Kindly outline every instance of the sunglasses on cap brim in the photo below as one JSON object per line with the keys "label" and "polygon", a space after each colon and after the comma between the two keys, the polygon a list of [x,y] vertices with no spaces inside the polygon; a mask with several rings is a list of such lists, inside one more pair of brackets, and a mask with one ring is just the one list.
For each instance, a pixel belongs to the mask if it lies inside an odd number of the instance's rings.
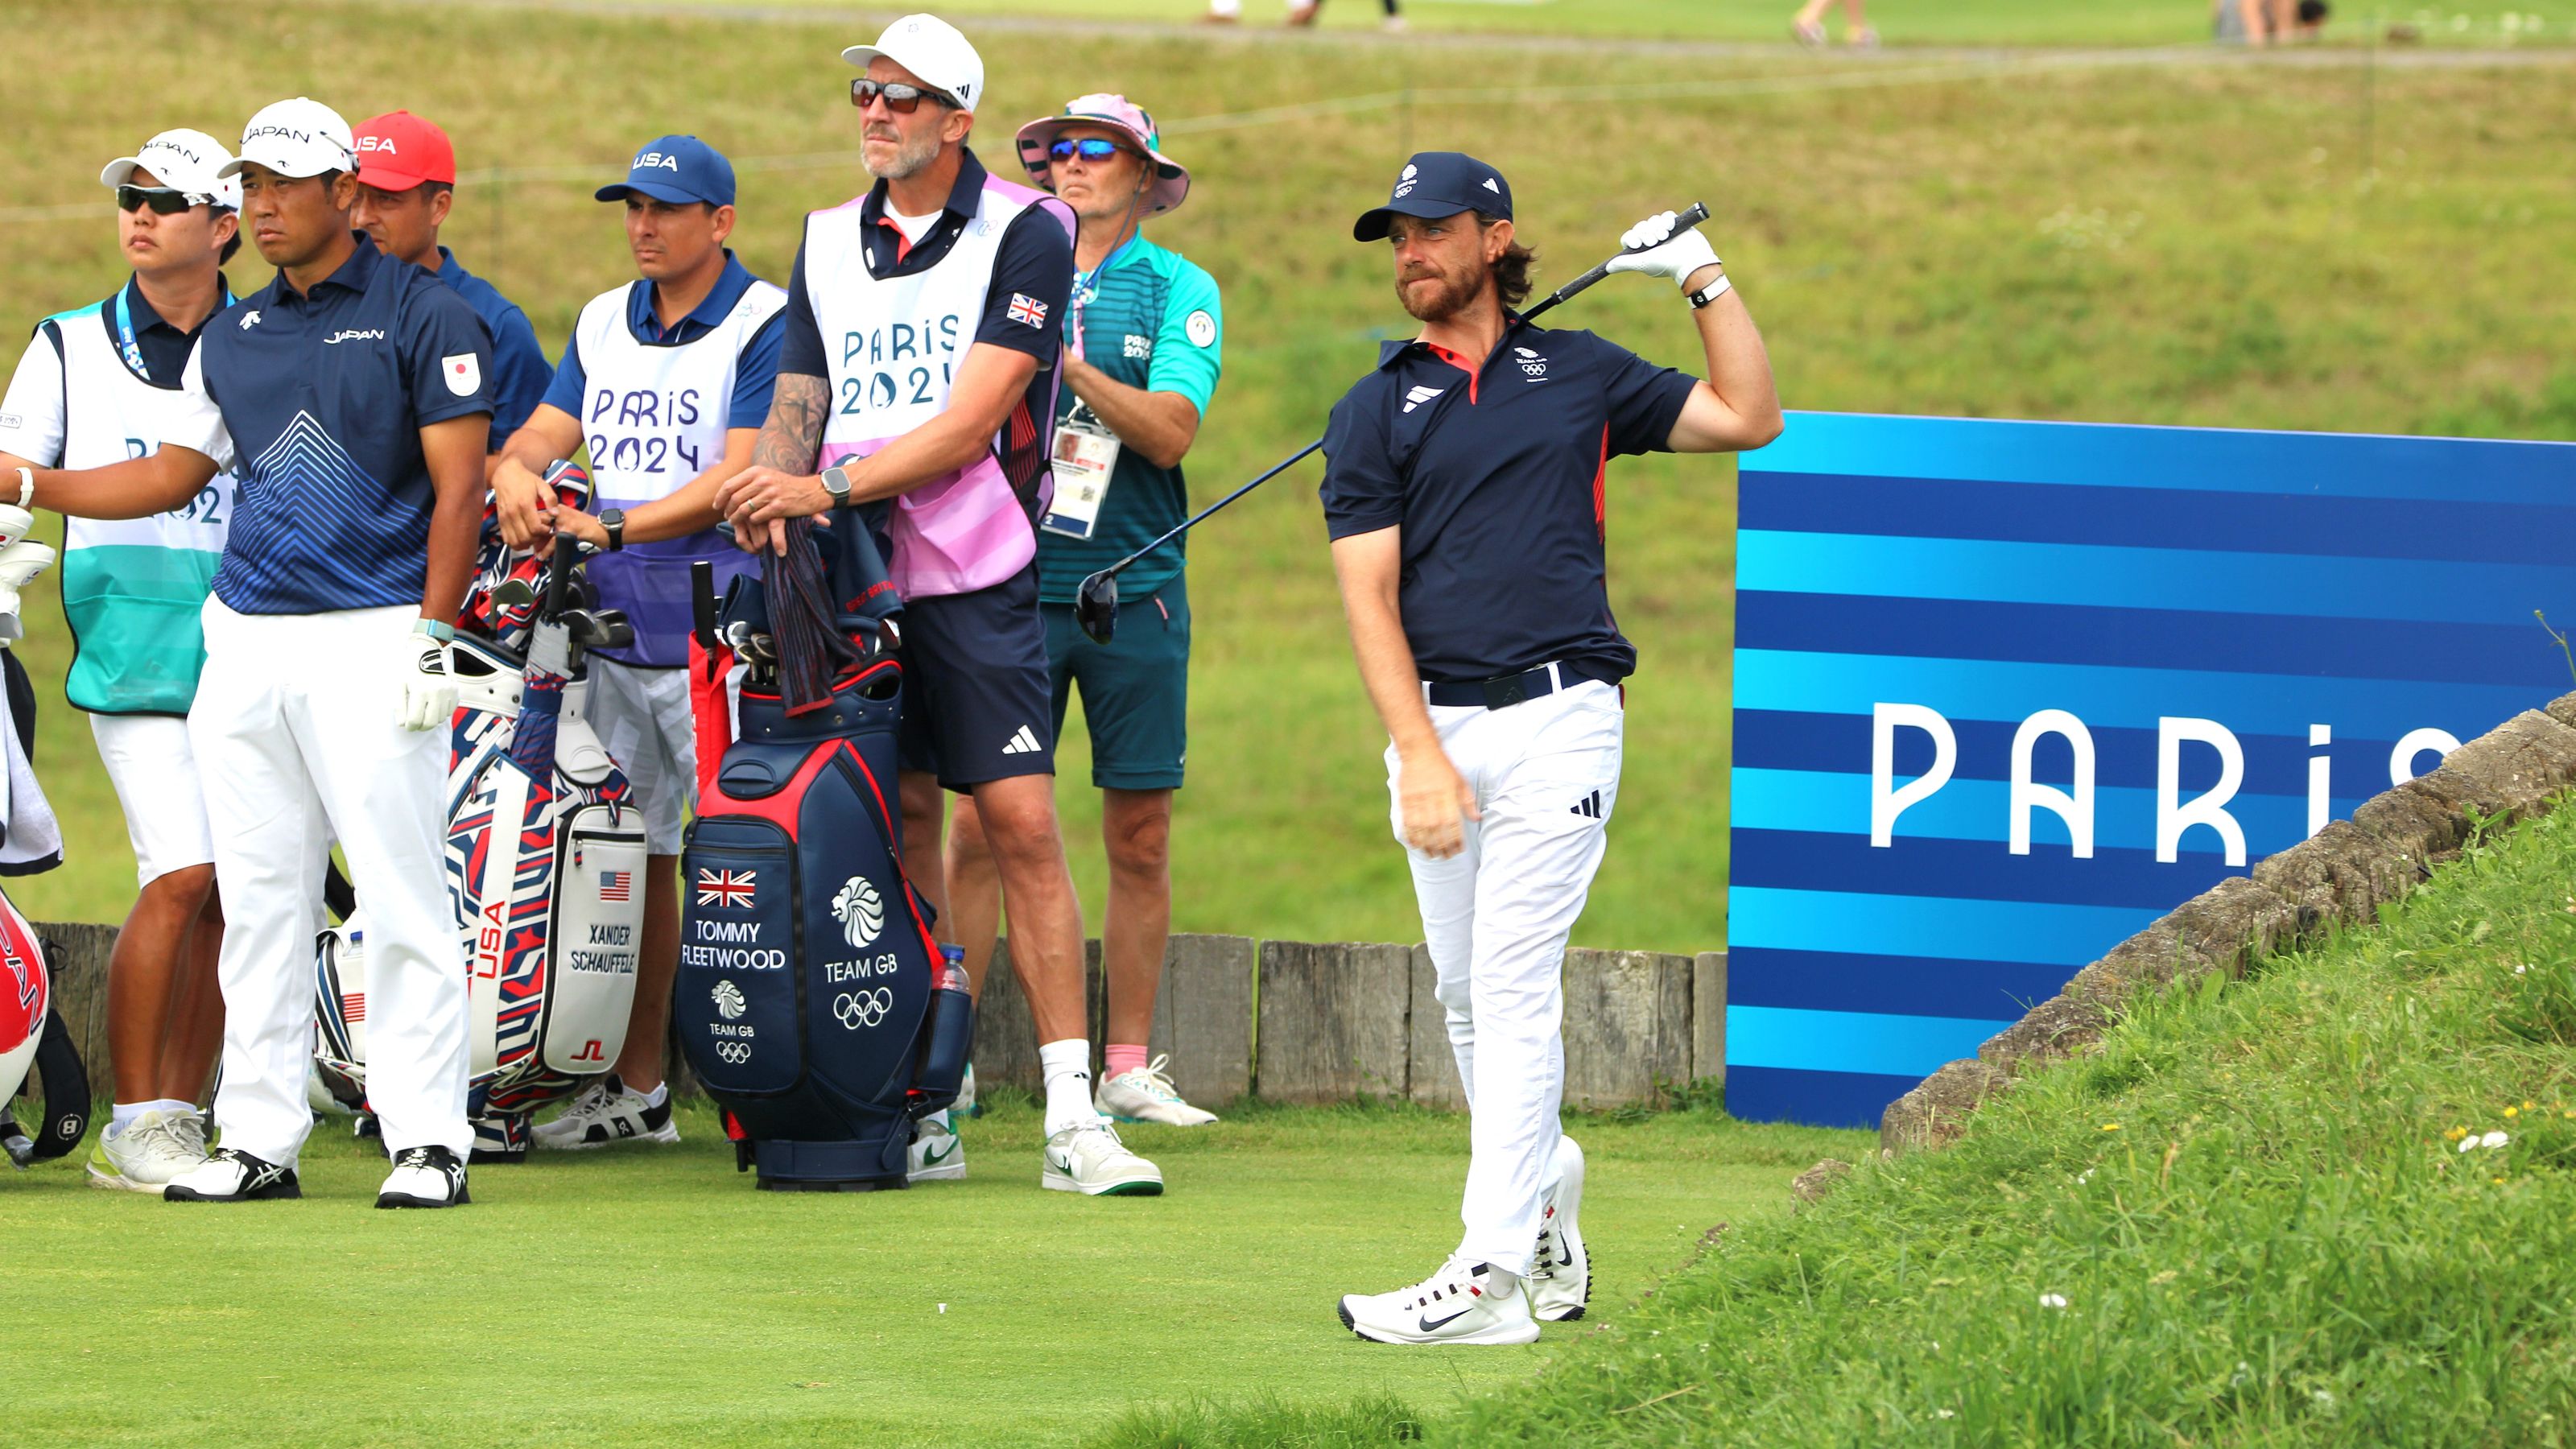
{"label": "sunglasses on cap brim", "polygon": [[1112,140],[1100,138],[1062,138],[1051,142],[1046,153],[1055,161],[1070,160],[1077,156],[1089,163],[1104,162],[1114,156],[1130,149]]}
{"label": "sunglasses on cap brim", "polygon": [[214,196],[165,187],[144,187],[127,184],[116,187],[116,200],[119,210],[130,213],[146,206],[157,215],[173,215],[187,210],[194,205],[217,205]]}
{"label": "sunglasses on cap brim", "polygon": [[851,82],[850,97],[854,107],[864,109],[872,102],[882,98],[888,110],[896,114],[908,115],[914,113],[924,99],[934,100],[952,109],[958,108],[957,102],[945,93],[934,89],[901,82],[881,82],[860,76]]}

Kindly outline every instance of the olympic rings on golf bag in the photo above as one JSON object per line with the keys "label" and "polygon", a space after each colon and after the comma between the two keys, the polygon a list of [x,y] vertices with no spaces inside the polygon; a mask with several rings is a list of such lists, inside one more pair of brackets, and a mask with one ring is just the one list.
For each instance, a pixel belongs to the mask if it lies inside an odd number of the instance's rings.
{"label": "olympic rings on golf bag", "polygon": [[[882,581],[863,577],[875,555],[840,557],[865,531],[847,519],[837,529],[797,531],[790,548],[822,547],[823,584],[803,597],[842,602],[803,630],[772,630],[760,579],[739,578],[721,615],[747,657],[733,729],[718,694],[735,672],[734,648],[720,641],[705,573],[690,668],[700,707],[699,759],[718,761],[684,846],[682,942],[673,1016],[691,1066],[726,1112],[741,1166],[756,1166],[763,1190],[859,1190],[905,1186],[906,1153],[920,1118],[955,1101],[973,1023],[962,975],[949,975],[930,932],[929,910],[906,878],[897,846],[895,731],[902,706],[902,665],[877,651],[887,632],[877,627],[896,605]],[[795,709],[781,683],[780,642],[821,630],[866,637],[817,701]]]}
{"label": "olympic rings on golf bag", "polygon": [[[632,639],[622,615],[584,608],[571,539],[559,535],[540,598],[527,611],[525,662],[497,640],[460,635],[449,650],[460,699],[452,724],[445,859],[449,889],[469,969],[468,1039],[471,1055],[469,1112],[478,1122],[478,1157],[523,1152],[531,1114],[613,1065],[624,1044],[640,953],[648,840],[630,784],[586,719],[582,651]],[[355,1109],[364,1099],[366,971],[362,912],[320,937],[317,1073],[335,1098]],[[493,602],[505,619],[524,583]]]}
{"label": "olympic rings on golf bag", "polygon": [[[53,1005],[42,944],[18,909],[0,893],[0,1146],[17,1166],[66,1155],[87,1131],[93,1103],[83,1065],[59,1010]],[[11,1110],[11,1103],[32,1074],[43,1085],[44,1114],[31,1131],[19,1125]]]}

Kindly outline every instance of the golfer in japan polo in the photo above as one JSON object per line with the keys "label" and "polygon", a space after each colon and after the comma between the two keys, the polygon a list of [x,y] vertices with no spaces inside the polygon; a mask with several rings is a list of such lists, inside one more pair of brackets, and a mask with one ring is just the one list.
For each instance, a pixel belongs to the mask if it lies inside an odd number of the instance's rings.
{"label": "golfer in japan polo", "polygon": [[1538,329],[1512,310],[1528,295],[1533,254],[1514,237],[1510,186],[1493,167],[1461,153],[1420,153],[1402,169],[1388,203],[1359,217],[1355,238],[1389,243],[1398,301],[1423,327],[1415,340],[1384,344],[1380,361],[1332,410],[1321,495],[1360,675],[1391,740],[1386,752],[1394,827],[1407,854],[1472,1128],[1461,1242],[1429,1278],[1391,1292],[1344,1296],[1339,1318],[1363,1338],[1392,1343],[1526,1343],[1539,1324],[1583,1315],[1591,1270],[1577,1227],[1583,1155],[1560,1131],[1562,956],[1603,851],[1620,779],[1624,680],[1637,662],[1608,605],[1605,568],[1606,460],[1615,453],[1733,451],[1777,437],[1782,420],[1761,339],[1708,242],[1664,212],[1631,228],[1611,269],[1668,277],[1689,297],[1711,380],[1656,366],[1589,332]]}
{"label": "golfer in japan polo", "polygon": [[217,965],[225,1012],[221,1081],[214,1108],[221,1146],[163,1190],[168,1201],[228,1202],[301,1196],[294,1166],[313,1119],[305,1090],[313,1039],[315,934],[322,918],[321,882],[336,837],[368,916],[370,1095],[393,1166],[377,1207],[445,1207],[466,1202],[467,977],[442,863],[446,736],[456,694],[444,654],[477,547],[489,414],[490,341],[469,305],[430,273],[393,259],[351,226],[359,189],[352,131],[330,108],[300,97],[261,110],[221,175],[241,175],[243,224],[276,277],[208,323],[152,455],[78,472],[21,469],[0,491],[80,518],[142,518],[181,505],[231,465],[239,477],[238,504],[203,612],[207,660],[188,718],[228,921]]}

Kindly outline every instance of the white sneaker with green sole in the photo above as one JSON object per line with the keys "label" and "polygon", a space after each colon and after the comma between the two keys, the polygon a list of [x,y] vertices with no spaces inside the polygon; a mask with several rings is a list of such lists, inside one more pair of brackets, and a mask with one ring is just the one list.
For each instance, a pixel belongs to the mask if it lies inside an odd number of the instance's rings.
{"label": "white sneaker with green sole", "polygon": [[1041,1184],[1045,1189],[1081,1193],[1085,1195],[1138,1196],[1160,1195],[1165,1187],[1157,1166],[1126,1148],[1109,1121],[1097,1118],[1053,1133],[1044,1145]]}
{"label": "white sneaker with green sole", "polygon": [[88,1179],[92,1186],[159,1195],[169,1182],[206,1162],[204,1126],[198,1115],[150,1110],[130,1121],[123,1131],[102,1130],[87,1163]]}
{"label": "white sneaker with green sole", "polygon": [[1194,1106],[1179,1096],[1165,1071],[1168,1055],[1159,1055],[1146,1066],[1120,1073],[1099,1084],[1095,1097],[1095,1110],[1122,1122],[1147,1122],[1177,1126],[1201,1126],[1219,1121],[1217,1115]]}
{"label": "white sneaker with green sole", "polygon": [[951,1109],[934,1113],[922,1120],[919,1133],[908,1149],[907,1180],[912,1183],[963,1180],[967,1174],[961,1139],[954,1129]]}

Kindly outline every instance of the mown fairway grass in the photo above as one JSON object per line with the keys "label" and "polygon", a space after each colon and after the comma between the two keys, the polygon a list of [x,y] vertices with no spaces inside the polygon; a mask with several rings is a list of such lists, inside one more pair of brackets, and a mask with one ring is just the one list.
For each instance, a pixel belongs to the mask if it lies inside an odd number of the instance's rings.
{"label": "mown fairway grass", "polygon": [[[2264,963],[2248,982],[2149,1003],[2090,1056],[2046,1069],[1980,1110],[1956,1146],[1863,1168],[1819,1208],[1749,1222],[1630,1311],[1612,1317],[1522,1391],[1486,1396],[1454,1414],[1367,1402],[1337,1420],[1306,1408],[1309,1443],[1392,1443],[1399,1423],[1437,1444],[2542,1445],[2567,1443],[2576,1390],[2576,904],[2576,813],[2562,813],[2472,851],[2374,930]],[[1100,1444],[1217,1446],[1277,1442],[1275,1410],[1258,1407],[1141,1412]],[[2458,1148],[2494,1132],[2502,1146]]]}
{"label": "mown fairway grass", "polygon": [[[999,29],[982,40],[994,89],[981,135],[998,160],[1012,126],[1079,91],[1122,87],[1152,107],[1197,179],[1192,200],[1153,233],[1208,265],[1227,291],[1229,367],[1189,468],[1203,499],[1302,445],[1395,323],[1382,251],[1348,241],[1348,217],[1377,198],[1408,148],[1469,146],[1506,167],[1549,286],[1605,255],[1635,216],[1696,198],[1765,330],[1792,407],[2576,438],[2576,296],[2565,238],[2576,233],[2576,88],[2566,67],[2380,72],[2366,173],[2359,70],[2192,64],[1766,95],[1431,105],[1212,130],[1205,118],[1411,85],[1823,81],[1848,74],[1826,61],[1621,55],[1614,64],[1530,46],[1287,45]],[[466,167],[570,168],[579,174],[467,183],[447,236],[465,262],[522,302],[553,349],[586,297],[631,275],[615,213],[587,196],[651,135],[694,130],[745,159],[739,250],[759,272],[785,277],[801,213],[860,187],[838,53],[856,25],[703,19],[350,6],[179,10],[110,4],[39,7],[46,60],[0,138],[0,201],[95,206],[77,221],[0,220],[1,361],[37,315],[105,295],[120,276],[95,166],[167,123],[231,133],[264,100],[307,92],[357,117],[402,104],[450,127]],[[1176,828],[1176,926],[1286,938],[1411,940],[1419,933],[1400,857],[1387,837],[1379,734],[1352,673],[1315,507],[1313,463],[1258,492],[1196,538],[1191,580],[1198,621],[1190,779]],[[1645,662],[1630,687],[1629,765],[1611,852],[1577,942],[1694,951],[1722,941],[1732,564],[1732,470],[1724,460],[1643,458],[1611,470],[1612,597]],[[119,919],[132,892],[122,823],[77,719],[52,705],[38,760],[67,821],[73,864],[11,891],[38,918]],[[1684,309],[1665,287],[1616,278],[1558,314],[1677,364],[1697,366]],[[1095,913],[1103,896],[1094,793],[1064,791],[1078,880]],[[46,686],[60,679],[66,641],[40,580],[22,653]],[[1078,726],[1064,752],[1067,781],[1089,780]],[[824,158],[775,170],[747,158]]]}
{"label": "mown fairway grass", "polygon": [[[475,1169],[473,1206],[453,1213],[385,1214],[369,1206],[384,1163],[327,1123],[304,1154],[306,1200],[208,1210],[88,1189],[71,1161],[0,1178],[10,1288],[0,1353],[11,1366],[8,1442],[493,1445],[1063,1444],[1103,1427],[1133,1403],[1241,1393],[1253,1385],[1326,1405],[1369,1391],[1428,1406],[1525,1381],[1582,1330],[1558,1329],[1532,1348],[1468,1355],[1395,1353],[1347,1336],[1332,1315],[1339,1292],[1392,1286],[1426,1271],[1453,1234],[1466,1153],[1464,1119],[1407,1108],[1247,1109],[1214,1130],[1136,1129],[1129,1139],[1161,1162],[1172,1188],[1163,1199],[1083,1199],[1037,1188],[1039,1114],[1021,1099],[966,1127],[968,1180],[864,1197],[756,1193],[705,1109],[683,1113],[680,1148],[550,1156],[521,1167]],[[1792,1171],[1860,1134],[1733,1125],[1711,1112],[1678,1112],[1640,1121],[1574,1120],[1593,1166],[1583,1219],[1604,1265],[1594,1299],[1603,1311],[1632,1297],[1717,1222],[1777,1210]]]}

